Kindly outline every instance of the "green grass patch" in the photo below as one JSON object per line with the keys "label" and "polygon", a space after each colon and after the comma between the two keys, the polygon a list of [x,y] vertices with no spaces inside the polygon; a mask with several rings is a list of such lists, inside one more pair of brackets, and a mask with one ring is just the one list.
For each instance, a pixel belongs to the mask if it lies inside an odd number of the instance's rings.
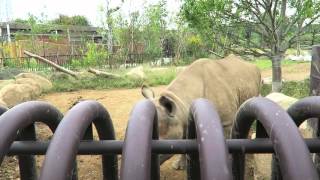
{"label": "green grass patch", "polygon": [[0,80],[8,79],[12,79],[17,75],[23,72],[24,72],[26,71],[16,68],[0,68]]}
{"label": "green grass patch", "polygon": [[[168,85],[171,81],[175,79],[176,75],[177,75],[176,68],[173,67],[169,68],[165,68],[154,70],[145,67],[144,70],[146,77],[145,79],[137,79],[125,77],[118,79],[113,79],[101,77],[92,76],[84,77],[80,79],[76,79],[72,77],[64,75],[59,78],[55,78],[51,79],[53,83],[53,87],[52,92],[57,92],[74,91],[84,89],[91,89],[98,90],[102,89],[129,88],[135,88],[140,87],[144,84],[148,84],[149,86]],[[301,98],[305,97],[309,95],[309,79],[302,81],[294,81],[284,82],[281,92],[289,96],[297,98]],[[271,92],[271,85],[263,85],[261,91],[261,95],[265,96]],[[115,73],[124,73],[123,69],[122,71],[112,71]]]}
{"label": "green grass patch", "polygon": [[[170,83],[177,75],[176,70],[174,67],[167,68],[163,68],[158,70],[152,70],[148,67],[144,67],[144,70],[146,78],[144,79],[140,79],[132,78],[125,76],[121,78],[113,79],[103,77],[99,77],[92,75],[93,76],[84,77],[77,79],[64,74],[56,75],[54,74],[50,77],[53,84],[52,92],[63,92],[74,91],[84,89],[93,89],[97,90],[102,89],[107,89],[130,88],[134,88],[141,87],[143,83],[151,86],[166,85]],[[117,74],[124,75],[127,70],[113,71],[107,71]]]}
{"label": "green grass patch", "polygon": [[[299,99],[309,96],[309,89],[310,81],[311,80],[307,79],[303,81],[292,81],[284,82],[283,85],[281,92],[286,95],[289,96]],[[261,90],[261,95],[264,96],[265,96],[271,92],[271,85],[263,85],[263,86]]]}
{"label": "green grass patch", "polygon": [[151,70],[150,68],[145,70],[146,78],[145,83],[146,83],[150,86],[165,85],[169,84],[177,75],[176,68],[174,67],[168,67],[170,68],[165,68],[158,70]]}
{"label": "green grass patch", "polygon": [[143,82],[142,80],[138,79],[123,78],[119,79],[113,79],[101,77],[87,77],[89,78],[73,79],[75,78],[61,79],[53,80],[53,86],[52,90],[53,92],[57,92],[74,91],[84,89],[92,89],[96,90],[103,89],[127,88],[133,88],[141,86]]}

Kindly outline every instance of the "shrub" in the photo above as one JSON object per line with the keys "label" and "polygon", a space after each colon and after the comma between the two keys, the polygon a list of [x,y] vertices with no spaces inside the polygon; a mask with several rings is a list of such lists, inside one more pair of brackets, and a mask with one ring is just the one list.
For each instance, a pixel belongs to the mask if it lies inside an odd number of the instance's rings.
{"label": "shrub", "polygon": [[106,50],[105,50],[103,46],[100,46],[94,43],[87,43],[86,48],[87,46],[87,50],[84,58],[83,61],[81,61],[83,67],[95,66],[104,64],[108,56],[108,54]]}
{"label": "shrub", "polygon": [[[310,80],[308,79],[301,81],[292,81],[284,82],[283,85],[281,92],[282,93],[289,96],[300,99],[301,98],[309,96],[309,90]],[[264,96],[265,96],[271,92],[271,89],[272,91],[271,85],[263,85],[261,91],[261,95]]]}

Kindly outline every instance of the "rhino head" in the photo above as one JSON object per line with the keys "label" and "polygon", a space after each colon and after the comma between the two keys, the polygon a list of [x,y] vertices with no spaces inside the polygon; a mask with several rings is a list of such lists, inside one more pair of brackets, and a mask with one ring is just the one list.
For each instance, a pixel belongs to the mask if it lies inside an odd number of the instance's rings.
{"label": "rhino head", "polygon": [[151,100],[154,104],[156,108],[157,112],[159,129],[159,133],[160,139],[182,139],[184,135],[184,131],[185,125],[186,120],[185,119],[187,115],[183,110],[185,108],[181,107],[181,103],[177,102],[176,98],[171,96],[169,95],[171,94],[165,95],[163,95],[166,93],[161,93],[164,94],[160,96],[155,98],[155,94],[152,89],[144,85],[141,89],[142,95],[147,99]]}

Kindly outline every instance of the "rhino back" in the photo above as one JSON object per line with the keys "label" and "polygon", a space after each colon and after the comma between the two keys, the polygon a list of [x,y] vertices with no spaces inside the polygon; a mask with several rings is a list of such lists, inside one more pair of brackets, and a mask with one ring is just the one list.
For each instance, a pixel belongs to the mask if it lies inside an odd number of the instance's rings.
{"label": "rhino back", "polygon": [[215,104],[223,122],[224,126],[230,125],[233,117],[241,103],[250,98],[259,94],[261,78],[259,69],[256,66],[242,60],[235,56],[228,56],[228,57],[220,60],[202,59],[197,60],[177,76],[177,78],[167,87],[166,91],[170,91],[180,98],[188,108],[189,108],[193,100],[197,98],[206,98],[210,100]]}

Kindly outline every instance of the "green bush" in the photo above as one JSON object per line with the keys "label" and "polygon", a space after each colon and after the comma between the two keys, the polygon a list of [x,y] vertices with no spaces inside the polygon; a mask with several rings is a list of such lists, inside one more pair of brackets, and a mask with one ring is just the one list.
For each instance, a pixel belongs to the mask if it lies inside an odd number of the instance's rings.
{"label": "green bush", "polygon": [[[310,81],[311,80],[307,79],[303,81],[292,81],[284,82],[283,85],[281,92],[282,93],[284,94],[298,99],[309,96],[309,89]],[[261,90],[261,94],[262,96],[266,96],[267,94],[271,93],[272,87],[271,89],[271,85],[263,85]]]}
{"label": "green bush", "polygon": [[82,66],[84,65],[80,62],[83,60],[77,59],[71,59],[71,67],[74,68],[78,68]]}
{"label": "green bush", "polygon": [[37,62],[36,59],[32,58],[28,61],[25,61],[25,63],[27,63],[26,67],[28,67],[30,69],[36,69],[40,66]]}
{"label": "green bush", "polygon": [[16,60],[12,59],[5,59],[4,62],[4,67],[9,68],[17,68],[15,62],[14,61]]}
{"label": "green bush", "polygon": [[81,61],[83,67],[95,66],[104,64],[108,56],[108,54],[106,50],[105,50],[103,46],[98,46],[97,44],[93,43],[87,43],[87,50],[84,58],[83,61]]}
{"label": "green bush", "polygon": [[293,81],[285,82],[281,91],[283,93],[289,96],[291,96],[299,99],[305,97],[309,96],[310,87],[309,89],[310,84],[310,80],[308,79],[307,79],[303,81]]}

